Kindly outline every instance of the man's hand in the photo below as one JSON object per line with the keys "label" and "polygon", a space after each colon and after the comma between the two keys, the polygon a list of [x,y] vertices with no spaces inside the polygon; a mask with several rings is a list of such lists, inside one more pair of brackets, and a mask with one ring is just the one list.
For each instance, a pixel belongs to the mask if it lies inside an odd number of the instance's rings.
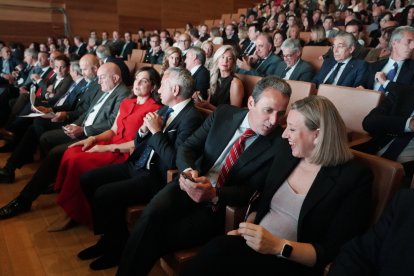
{"label": "man's hand", "polygon": [[36,106],[36,109],[40,111],[41,112],[46,113],[44,114],[49,113],[53,112],[53,109],[48,107],[40,106]]}
{"label": "man's hand", "polygon": [[68,116],[67,112],[63,111],[61,112],[57,112],[53,118],[50,120],[53,122],[62,122],[66,120]]}
{"label": "man's hand", "polygon": [[162,128],[163,120],[157,113],[153,112],[148,112],[144,118],[144,126],[148,128],[148,130],[153,134],[162,131]]}
{"label": "man's hand", "polygon": [[387,79],[387,78],[384,72],[377,72],[375,75],[375,77],[376,81],[377,81],[382,85],[384,84]]}
{"label": "man's hand", "polygon": [[19,94],[26,94],[30,92],[24,87],[20,87],[19,90]]}
{"label": "man's hand", "polygon": [[181,189],[187,193],[192,200],[198,203],[203,202],[211,201],[216,195],[216,190],[211,184],[210,180],[206,177],[193,177],[195,183],[190,180],[185,178],[181,175],[179,180],[180,186]]}
{"label": "man's hand", "polygon": [[66,125],[65,128],[64,133],[73,139],[78,138],[76,137],[81,137],[84,133],[84,128],[76,125]]}
{"label": "man's hand", "polygon": [[239,68],[245,70],[251,70],[252,67],[251,67],[254,62],[255,59],[254,56],[245,57],[247,56],[243,57],[241,62],[237,63],[239,64]]}
{"label": "man's hand", "polygon": [[36,82],[40,80],[41,78],[39,74],[31,74],[31,79]]}

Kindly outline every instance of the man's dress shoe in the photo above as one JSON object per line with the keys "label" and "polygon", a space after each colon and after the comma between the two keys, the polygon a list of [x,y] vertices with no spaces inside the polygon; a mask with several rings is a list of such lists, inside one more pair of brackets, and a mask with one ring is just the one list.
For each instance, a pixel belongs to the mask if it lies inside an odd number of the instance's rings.
{"label": "man's dress shoe", "polygon": [[14,171],[5,168],[1,168],[0,171],[0,183],[13,183],[15,180],[15,175]]}
{"label": "man's dress shoe", "polygon": [[14,136],[14,133],[11,132],[3,128],[0,128],[0,139],[5,139],[3,140],[9,141],[13,140]]}
{"label": "man's dress shoe", "polygon": [[21,213],[23,213],[29,211],[31,207],[31,203],[28,203],[24,202],[20,199],[16,198],[0,209],[0,219],[5,219],[13,217]]}
{"label": "man's dress shoe", "polygon": [[101,256],[104,255],[105,251],[105,249],[104,238],[101,238],[96,244],[89,247],[85,249],[78,253],[77,257],[82,260],[87,260],[96,258]]}
{"label": "man's dress shoe", "polygon": [[120,260],[120,256],[114,256],[113,254],[109,253],[110,254],[106,254],[97,259],[92,262],[89,266],[92,270],[99,270],[108,269],[116,266],[119,265]]}

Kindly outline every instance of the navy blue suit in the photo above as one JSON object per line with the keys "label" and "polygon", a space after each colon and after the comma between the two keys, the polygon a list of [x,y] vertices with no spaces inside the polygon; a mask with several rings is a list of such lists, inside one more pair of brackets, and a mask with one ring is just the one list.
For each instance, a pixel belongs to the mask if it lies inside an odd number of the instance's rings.
{"label": "navy blue suit", "polygon": [[[367,69],[367,65],[365,61],[361,60],[354,59],[352,58],[346,65],[336,84],[337,85],[341,86],[356,87],[364,84],[365,80],[365,76]],[[318,86],[323,83],[325,78],[336,64],[338,62],[333,58],[325,59],[319,72],[312,81],[314,83]]]}

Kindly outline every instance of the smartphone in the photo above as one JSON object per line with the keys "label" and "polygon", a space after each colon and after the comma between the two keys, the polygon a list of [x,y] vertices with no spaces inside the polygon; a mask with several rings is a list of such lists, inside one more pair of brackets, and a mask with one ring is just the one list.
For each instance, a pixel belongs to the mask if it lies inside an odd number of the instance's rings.
{"label": "smartphone", "polygon": [[200,101],[204,101],[204,99],[202,97],[200,91],[199,93],[198,91],[197,96]]}
{"label": "smartphone", "polygon": [[184,178],[189,180],[193,182],[196,182],[192,177],[184,173],[181,173],[181,174]]}
{"label": "smartphone", "polygon": [[68,128],[64,126],[62,126],[62,129],[67,132],[71,131],[68,129],[70,128]]}

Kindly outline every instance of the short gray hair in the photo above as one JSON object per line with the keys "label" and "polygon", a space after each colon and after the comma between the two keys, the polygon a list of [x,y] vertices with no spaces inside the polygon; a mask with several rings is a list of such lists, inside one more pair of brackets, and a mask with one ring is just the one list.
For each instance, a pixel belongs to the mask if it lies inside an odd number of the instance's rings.
{"label": "short gray hair", "polygon": [[99,59],[105,59],[111,56],[111,52],[109,47],[105,45],[99,45],[96,50],[96,54]]}
{"label": "short gray hair", "polygon": [[335,36],[335,40],[337,38],[341,38],[345,39],[346,43],[348,47],[356,47],[356,43],[357,43],[356,39],[353,35],[353,34],[342,31],[341,31]]}
{"label": "short gray hair", "polygon": [[285,96],[290,99],[291,93],[292,93],[290,85],[284,80],[278,77],[274,76],[267,76],[258,81],[253,90],[252,95],[253,98],[255,103],[259,101],[262,94],[264,90],[268,88],[272,88],[281,92],[281,94]]}
{"label": "short gray hair", "polygon": [[192,97],[194,89],[194,81],[189,71],[181,67],[169,67],[164,73],[164,77],[169,76],[169,80],[171,85],[178,85],[180,88],[180,92],[181,98],[186,99],[188,99]]}
{"label": "short gray hair", "polygon": [[205,63],[206,58],[205,53],[201,48],[197,47],[190,47],[189,50],[192,51],[195,55],[197,60],[199,60],[201,65],[204,65]]}
{"label": "short gray hair", "polygon": [[389,44],[390,45],[395,41],[400,41],[403,37],[403,33],[407,32],[410,33],[414,33],[414,28],[410,26],[400,26],[393,31],[390,39]]}
{"label": "short gray hair", "polygon": [[38,58],[38,51],[32,48],[27,48],[26,50],[25,48],[24,54],[27,55],[31,56],[33,59],[37,60]]}
{"label": "short gray hair", "polygon": [[71,61],[70,64],[70,69],[75,72],[79,75],[82,76],[82,71],[80,67],[79,62],[78,60],[74,61]]}
{"label": "short gray hair", "polygon": [[300,51],[302,48],[299,40],[297,39],[288,38],[282,43],[281,48],[284,49],[282,48],[290,49],[296,52]]}

